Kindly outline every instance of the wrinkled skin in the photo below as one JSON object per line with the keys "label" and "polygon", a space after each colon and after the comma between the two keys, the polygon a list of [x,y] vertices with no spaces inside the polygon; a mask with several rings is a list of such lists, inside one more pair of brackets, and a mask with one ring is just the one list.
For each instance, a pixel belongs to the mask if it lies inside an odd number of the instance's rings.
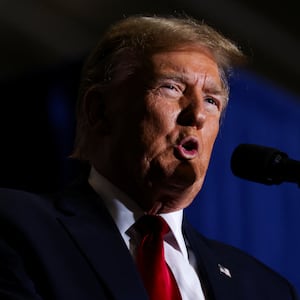
{"label": "wrinkled skin", "polygon": [[98,121],[92,163],[98,171],[131,197],[144,211],[152,214],[175,211],[186,207],[191,203],[202,186],[209,163],[212,149],[219,130],[220,117],[226,101],[226,94],[223,87],[217,65],[210,53],[203,48],[188,46],[177,50],[159,53],[152,56],[149,66],[113,90],[101,96],[105,109],[104,117]]}

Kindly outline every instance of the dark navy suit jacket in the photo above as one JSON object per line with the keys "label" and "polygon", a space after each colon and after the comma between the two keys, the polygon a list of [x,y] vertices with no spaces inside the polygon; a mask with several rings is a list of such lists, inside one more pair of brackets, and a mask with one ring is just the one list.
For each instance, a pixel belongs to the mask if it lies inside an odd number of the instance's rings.
{"label": "dark navy suit jacket", "polygon": [[[72,187],[60,195],[50,196],[40,196],[20,191],[1,189],[0,195],[0,300],[8,299],[93,300],[115,299],[120,300],[147,300],[146,294],[132,258],[120,234],[108,212],[94,191],[86,183]],[[280,276],[253,258],[234,248],[206,238],[201,235],[184,220],[184,235],[195,255],[197,261],[204,290],[208,300],[282,300],[297,299],[290,284]],[[230,271],[230,277],[220,270],[221,265]]]}

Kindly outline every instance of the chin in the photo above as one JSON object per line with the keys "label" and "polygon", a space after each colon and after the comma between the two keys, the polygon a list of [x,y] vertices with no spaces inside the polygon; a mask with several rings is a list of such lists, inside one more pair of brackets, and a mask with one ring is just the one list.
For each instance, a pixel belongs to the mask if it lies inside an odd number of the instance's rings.
{"label": "chin", "polygon": [[186,161],[184,162],[180,162],[176,167],[172,173],[170,177],[170,181],[172,181],[179,186],[184,187],[188,187],[192,186],[198,182],[201,177],[200,174],[199,169],[195,167],[195,165],[190,161]]}
{"label": "chin", "polygon": [[187,207],[192,203],[202,186],[203,179],[195,181],[192,185],[186,181],[170,180],[170,179],[166,182],[161,181],[157,183],[146,193],[148,197],[150,196],[148,203],[152,204],[146,209],[147,213],[151,214],[155,214],[166,213],[177,211],[183,209]]}
{"label": "chin", "polygon": [[166,201],[161,205],[159,213],[168,213],[173,212],[184,209],[190,205],[193,201],[195,197],[191,195],[190,195],[186,197],[181,197],[184,195],[178,196],[178,194],[176,198],[173,198],[168,201]]}
{"label": "chin", "polygon": [[192,181],[192,182],[188,180],[178,180],[178,178],[175,178],[177,179],[173,181],[169,181],[164,187],[164,191],[166,195],[169,195],[169,197],[165,197],[170,199],[170,203],[175,202],[173,203],[177,205],[172,205],[172,207],[178,207],[178,209],[180,209],[184,208],[190,204],[194,199],[197,195],[201,189],[203,184],[203,178]]}
{"label": "chin", "polygon": [[171,162],[166,164],[165,161],[157,161],[151,165],[151,168],[145,178],[148,183],[148,188],[151,187],[151,188],[148,192],[153,195],[161,194],[162,193],[165,195],[169,195],[176,198],[181,195],[184,195],[189,198],[189,195],[197,194],[200,189],[202,185],[205,174],[199,167],[199,164],[194,161],[190,160],[181,161],[172,159]]}

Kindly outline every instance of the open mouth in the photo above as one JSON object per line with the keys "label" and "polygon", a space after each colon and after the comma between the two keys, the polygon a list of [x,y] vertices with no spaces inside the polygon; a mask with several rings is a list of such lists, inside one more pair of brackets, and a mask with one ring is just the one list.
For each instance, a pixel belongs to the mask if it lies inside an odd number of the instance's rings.
{"label": "open mouth", "polygon": [[193,137],[186,137],[179,143],[176,149],[177,149],[177,153],[181,158],[186,159],[191,159],[195,158],[198,154],[198,150],[199,146],[197,139]]}

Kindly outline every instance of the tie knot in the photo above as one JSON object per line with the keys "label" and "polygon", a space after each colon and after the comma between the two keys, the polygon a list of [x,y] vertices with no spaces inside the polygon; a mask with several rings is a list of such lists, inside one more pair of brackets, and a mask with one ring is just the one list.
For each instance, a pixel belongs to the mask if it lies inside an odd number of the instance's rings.
{"label": "tie knot", "polygon": [[168,225],[164,219],[160,216],[152,215],[144,215],[137,221],[135,227],[136,225],[137,230],[144,236],[150,233],[157,235],[163,236],[170,231],[170,229]]}

